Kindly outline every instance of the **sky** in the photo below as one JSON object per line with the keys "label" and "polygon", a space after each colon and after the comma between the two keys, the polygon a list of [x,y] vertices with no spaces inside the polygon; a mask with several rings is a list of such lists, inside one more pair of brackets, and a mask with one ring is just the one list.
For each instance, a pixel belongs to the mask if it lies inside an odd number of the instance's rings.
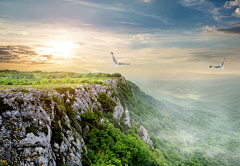
{"label": "sky", "polygon": [[[198,79],[202,76],[212,78],[211,75],[238,75],[240,71],[240,0],[228,1],[222,0],[113,0],[40,0],[0,0],[0,70],[5,69],[27,71],[37,70],[48,71],[100,72],[113,73],[119,72],[128,79],[133,80],[137,78],[148,79],[184,79],[190,77],[194,79]],[[112,65],[111,53],[113,51],[118,61],[132,64],[129,66],[120,66],[115,69]],[[209,69],[209,65],[217,65],[221,63],[226,57],[225,70]]]}

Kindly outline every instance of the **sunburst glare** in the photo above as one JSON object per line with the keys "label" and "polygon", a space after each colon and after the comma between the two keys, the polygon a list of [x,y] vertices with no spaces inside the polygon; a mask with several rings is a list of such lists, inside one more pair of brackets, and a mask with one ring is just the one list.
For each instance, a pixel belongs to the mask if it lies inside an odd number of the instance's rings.
{"label": "sunburst glare", "polygon": [[53,55],[55,57],[61,57],[65,59],[67,59],[73,57],[75,53],[75,48],[78,48],[79,46],[73,42],[65,41],[52,41],[54,42],[49,42],[48,46],[50,46],[43,49],[42,54]]}

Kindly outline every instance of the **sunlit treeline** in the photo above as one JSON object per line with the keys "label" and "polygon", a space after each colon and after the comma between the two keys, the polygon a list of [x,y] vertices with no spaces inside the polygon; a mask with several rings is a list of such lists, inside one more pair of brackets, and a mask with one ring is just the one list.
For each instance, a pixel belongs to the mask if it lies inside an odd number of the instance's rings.
{"label": "sunlit treeline", "polygon": [[121,73],[106,74],[108,73],[84,73],[64,72],[58,71],[54,72],[50,72],[34,71],[30,72],[13,70],[0,70],[0,85],[32,85],[53,84],[74,84],[79,83],[98,84],[102,84],[102,80],[107,77],[121,77]]}

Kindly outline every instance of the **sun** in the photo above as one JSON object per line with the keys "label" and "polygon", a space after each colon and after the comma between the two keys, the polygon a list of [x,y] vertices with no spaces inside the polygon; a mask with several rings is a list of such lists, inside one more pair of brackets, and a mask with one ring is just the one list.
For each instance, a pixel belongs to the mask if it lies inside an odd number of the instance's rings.
{"label": "sun", "polygon": [[61,57],[66,59],[69,58],[73,56],[75,52],[74,53],[74,48],[76,48],[76,44],[74,42],[64,41],[52,41],[54,42],[49,42],[48,47],[44,49],[44,54],[49,54],[50,56],[50,54],[54,56],[55,57]]}

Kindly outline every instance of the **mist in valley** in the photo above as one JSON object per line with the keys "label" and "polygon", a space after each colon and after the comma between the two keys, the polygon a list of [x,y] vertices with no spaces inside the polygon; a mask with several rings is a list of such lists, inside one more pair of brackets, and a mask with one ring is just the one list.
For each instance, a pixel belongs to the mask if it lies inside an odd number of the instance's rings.
{"label": "mist in valley", "polygon": [[[227,160],[233,163],[239,163],[240,159],[238,154],[240,153],[239,139],[240,135],[240,92],[239,85],[240,77],[236,76],[229,76],[225,77],[221,76],[209,76],[211,77],[195,80],[197,79],[186,79],[182,80],[178,79],[158,80],[151,80],[148,82],[144,82],[140,87],[148,94],[151,94],[154,98],[158,100],[158,105],[165,105],[160,110],[168,114],[170,118],[176,125],[176,131],[174,134],[160,130],[157,135],[158,137],[176,147],[178,153],[187,156],[192,153],[200,152],[208,157],[213,158],[221,162],[221,160]],[[150,86],[144,86],[143,84],[147,84]]]}

